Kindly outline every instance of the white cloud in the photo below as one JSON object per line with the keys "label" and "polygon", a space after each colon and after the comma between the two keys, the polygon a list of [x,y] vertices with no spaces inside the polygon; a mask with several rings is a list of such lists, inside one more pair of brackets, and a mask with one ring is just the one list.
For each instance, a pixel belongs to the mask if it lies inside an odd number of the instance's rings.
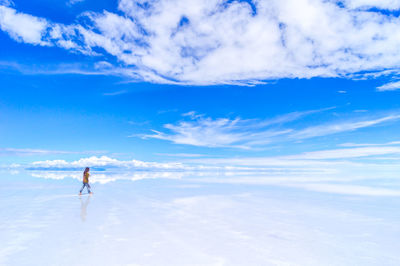
{"label": "white cloud", "polygon": [[272,119],[262,120],[255,119],[227,118],[217,118],[215,119],[198,114],[192,111],[182,115],[191,119],[190,120],[181,121],[174,124],[165,124],[164,126],[169,132],[162,132],[153,130],[154,134],[140,135],[133,135],[137,137],[165,140],[178,144],[209,147],[227,147],[245,149],[261,148],[271,144],[289,141],[306,139],[352,131],[359,129],[373,126],[400,119],[400,115],[395,114],[388,115],[373,119],[356,120],[352,119],[338,122],[334,122],[308,127],[301,129],[287,128],[282,128],[282,125],[299,119],[305,116],[331,109],[333,108],[326,108],[324,109],[289,113]]}
{"label": "white cloud", "polygon": [[400,141],[391,141],[393,142],[381,143],[380,144],[374,143],[346,143],[340,144],[337,146],[346,147],[366,147],[381,146],[398,145],[400,145]]}
{"label": "white cloud", "polygon": [[124,94],[128,93],[127,92],[126,90],[120,90],[118,91],[103,93],[104,96],[116,96]]}
{"label": "white cloud", "polygon": [[372,120],[356,121],[347,121],[340,123],[325,124],[316,126],[309,127],[305,129],[294,132],[290,137],[297,139],[303,139],[334,134],[343,132],[352,131],[362,128],[364,128],[384,123],[385,122],[394,121],[400,119],[400,115],[389,115],[376,119]]}
{"label": "white cloud", "polygon": [[68,6],[71,6],[84,1],[86,0],[69,0],[67,3]]}
{"label": "white cloud", "polygon": [[388,83],[378,87],[377,88],[378,91],[388,91],[399,90],[400,88],[400,81],[398,81],[394,82]]}
{"label": "white cloud", "polygon": [[[204,84],[252,84],[269,79],[350,76],[361,71],[372,72],[389,70],[399,74],[400,47],[400,21],[396,16],[366,9],[371,8],[398,10],[400,1],[390,0],[375,1],[369,0],[326,1],[322,0],[269,0],[253,1],[253,7],[244,1],[223,2],[219,0],[193,0],[189,3],[185,0],[151,0],[145,2],[141,0],[120,0],[118,6],[119,14],[106,11],[101,13],[87,12],[82,15],[89,23],[66,25],[51,23],[45,19],[23,14],[3,5],[0,10],[0,28],[18,41],[41,45],[56,45],[64,49],[91,55],[112,55],[116,60],[111,66],[117,70],[108,74],[120,73],[134,80],[144,80],[159,83]],[[345,5],[340,7],[339,1]]]}
{"label": "white cloud", "polygon": [[49,25],[45,19],[40,18],[18,12],[14,9],[9,7],[4,6],[0,6],[0,29],[8,33],[11,37],[17,41],[22,42],[38,45],[50,45],[50,43],[46,41],[42,40],[42,36],[45,34],[46,30]]}
{"label": "white cloud", "polygon": [[288,159],[292,158],[297,159],[316,159],[320,160],[325,159],[338,159],[353,158],[357,158],[369,156],[383,155],[390,154],[400,154],[400,147],[358,147],[360,148],[342,149],[328,150],[313,152],[307,152],[300,155],[297,155],[293,157],[290,156],[284,157]]}
{"label": "white cloud", "polygon": [[137,75],[124,68],[117,68],[105,62],[101,61],[93,65],[90,65],[78,63],[70,63],[50,64],[46,65],[36,64],[34,66],[26,64],[22,64],[17,62],[11,61],[0,61],[0,67],[14,70],[26,75],[61,75],[65,74],[86,75],[90,76],[97,75],[102,75],[106,76],[108,75],[129,77],[133,78],[137,78]]}
{"label": "white cloud", "polygon": [[[359,167],[365,165],[358,160],[368,157],[375,159],[379,159],[381,156],[388,155],[400,155],[400,148],[395,146],[390,146],[388,147],[361,147],[341,149],[323,150],[319,151],[307,152],[293,155],[266,157],[249,157],[227,158],[204,158],[187,160],[187,162],[203,164],[204,165],[246,166],[249,167],[282,167],[286,169],[289,169],[293,167],[305,167],[309,169],[319,169],[318,172],[322,169],[334,169],[335,167],[344,168],[349,166],[354,167]],[[351,160],[356,158],[356,161]]]}
{"label": "white cloud", "polygon": [[203,157],[205,156],[204,154],[200,154],[184,153],[178,153],[174,154],[164,153],[158,153],[155,155],[162,156],[174,157],[187,158]]}
{"label": "white cloud", "polygon": [[31,165],[34,168],[72,168],[98,167],[120,168],[147,169],[152,169],[150,170],[159,169],[166,169],[177,170],[185,168],[181,163],[167,163],[147,162],[136,160],[122,161],[105,156],[98,157],[92,156],[93,157],[83,158],[76,161],[68,162],[64,160],[50,160],[33,162]]}
{"label": "white cloud", "polygon": [[4,155],[9,156],[14,156],[12,155],[19,156],[31,156],[44,155],[48,155],[55,154],[53,155],[72,154],[90,154],[105,153],[102,151],[81,151],[83,152],[67,151],[48,150],[40,149],[27,149],[7,148],[0,148],[0,156]]}
{"label": "white cloud", "polygon": [[347,7],[355,9],[356,8],[370,8],[374,7],[376,8],[392,10],[396,10],[400,9],[400,1],[398,0],[342,0]]}
{"label": "white cloud", "polygon": [[269,120],[262,121],[254,119],[246,119],[234,118],[236,119],[222,118],[213,119],[203,115],[199,115],[194,112],[190,112],[182,115],[192,118],[190,121],[182,121],[175,124],[167,124],[163,126],[171,132],[170,134],[152,130],[156,134],[140,136],[145,139],[151,138],[171,141],[176,144],[183,144],[196,146],[217,147],[230,147],[248,149],[254,146],[269,143],[273,137],[279,136],[291,132],[291,128],[282,130],[276,129],[268,129],[266,127],[291,121],[312,113],[316,111],[308,112],[298,112],[292,113]]}

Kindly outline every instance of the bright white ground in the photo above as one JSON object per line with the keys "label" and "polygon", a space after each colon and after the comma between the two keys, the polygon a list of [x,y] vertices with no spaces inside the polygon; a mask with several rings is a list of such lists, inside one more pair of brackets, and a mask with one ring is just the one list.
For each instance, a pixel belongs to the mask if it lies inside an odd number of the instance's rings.
{"label": "bright white ground", "polygon": [[283,186],[253,181],[246,183],[242,177],[240,182],[234,182],[235,177],[223,178],[188,177],[180,176],[175,180],[170,174],[167,178],[133,179],[137,181],[125,179],[93,184],[94,196],[77,196],[81,183],[77,180],[69,177],[59,179],[34,177],[29,173],[10,175],[6,173],[0,173],[0,265],[216,265],[400,265],[400,197],[385,190],[366,190],[359,186],[338,188],[335,184],[321,187]]}

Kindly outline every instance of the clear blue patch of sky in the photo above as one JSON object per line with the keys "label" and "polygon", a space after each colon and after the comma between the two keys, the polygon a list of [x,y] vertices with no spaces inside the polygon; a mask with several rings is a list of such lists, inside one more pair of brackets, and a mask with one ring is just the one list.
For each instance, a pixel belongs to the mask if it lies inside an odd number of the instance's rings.
{"label": "clear blue patch of sky", "polygon": [[[154,159],[163,160],[156,153],[202,153],[219,156],[273,155],[329,148],[344,142],[381,142],[397,140],[394,132],[400,128],[396,123],[307,140],[300,143],[275,143],[261,151],[246,151],[229,148],[211,148],[172,144],[166,141],[128,137],[133,134],[150,134],[152,129],[164,131],[163,124],[173,123],[189,118],[182,117],[182,113],[193,111],[214,118],[268,119],[291,112],[313,110],[331,107],[337,108],[294,121],[290,126],[300,128],[347,119],[368,117],[372,119],[389,111],[400,111],[399,92],[377,92],[375,88],[384,81],[380,79],[376,80],[356,81],[345,79],[284,79],[268,84],[252,87],[230,86],[178,86],[141,83],[126,83],[122,78],[102,76],[66,75],[25,75],[2,70],[0,74],[1,91],[0,98],[0,148],[28,148],[77,151],[106,151],[110,153],[121,153],[121,157],[148,160]],[[76,154],[59,156],[71,158],[84,157]],[[108,96],[103,93],[123,92],[113,96]],[[386,131],[387,126],[392,130]]]}
{"label": "clear blue patch of sky", "polygon": [[69,5],[69,0],[41,0],[29,1],[13,0],[16,9],[20,12],[29,14],[35,16],[45,18],[53,22],[67,24],[73,24],[81,13],[89,11],[96,12],[102,12],[106,10],[110,12],[117,12],[118,5],[116,0],[86,0]]}

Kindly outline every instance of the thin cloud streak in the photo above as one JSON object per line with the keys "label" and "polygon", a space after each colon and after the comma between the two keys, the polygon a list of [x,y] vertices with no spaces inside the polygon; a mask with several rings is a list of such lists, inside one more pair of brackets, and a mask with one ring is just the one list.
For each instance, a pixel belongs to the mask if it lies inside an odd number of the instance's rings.
{"label": "thin cloud streak", "polygon": [[330,135],[345,132],[352,131],[363,128],[369,127],[391,121],[395,121],[400,119],[400,115],[390,115],[382,117],[377,119],[371,120],[343,122],[341,123],[326,124],[315,126],[310,127],[302,130],[297,131],[290,135],[291,138],[296,139],[304,139],[322,136]]}
{"label": "thin cloud streak", "polygon": [[121,90],[119,91],[111,92],[103,93],[104,96],[116,96],[128,93],[129,92],[125,90]]}
{"label": "thin cloud streak", "polygon": [[197,113],[194,111],[182,114],[190,119],[189,121],[181,121],[175,124],[164,124],[169,133],[153,130],[154,134],[138,135],[130,136],[133,137],[140,137],[144,139],[156,139],[169,141],[175,144],[179,144],[208,147],[212,148],[225,147],[243,149],[257,149],[265,147],[266,145],[291,141],[307,139],[352,131],[373,126],[400,119],[400,115],[396,114],[383,116],[375,119],[352,120],[324,124],[307,127],[303,129],[286,128],[282,128],[283,125],[300,119],[306,116],[333,109],[334,108],[327,108],[323,109],[302,112],[295,112],[280,116],[276,118],[263,120],[234,118],[236,119],[222,118],[213,119]]}
{"label": "thin cloud streak", "polygon": [[86,1],[84,0],[70,0],[67,2],[67,6],[72,6],[78,3]]}
{"label": "thin cloud streak", "polygon": [[390,91],[399,90],[400,88],[400,81],[395,81],[397,82],[393,82],[385,84],[381,86],[377,87],[377,90],[382,92],[385,91]]}
{"label": "thin cloud streak", "polygon": [[56,155],[77,154],[102,154],[107,153],[104,151],[84,151],[80,152],[74,151],[60,151],[54,150],[34,149],[27,149],[7,148],[0,148],[0,156],[28,156],[49,155]]}
{"label": "thin cloud streak", "polygon": [[358,161],[354,162],[347,159],[358,159],[368,157],[372,157],[377,160],[380,156],[389,155],[396,155],[400,154],[400,147],[390,147],[362,147],[342,149],[325,150],[308,152],[292,155],[268,157],[250,157],[228,158],[209,158],[188,160],[188,162],[193,163],[216,165],[226,165],[249,166],[281,166],[285,167],[294,166],[302,166],[306,165],[313,166],[319,166],[341,164],[350,164],[355,165],[359,163]]}
{"label": "thin cloud streak", "polygon": [[138,160],[123,161],[112,158],[105,156],[96,157],[96,156],[86,158],[82,158],[78,160],[70,162],[63,160],[53,160],[37,161],[30,164],[29,167],[33,169],[37,168],[39,169],[44,168],[48,169],[71,168],[83,168],[88,166],[95,167],[115,168],[126,169],[148,169],[155,170],[153,169],[176,170],[182,169],[185,167],[180,163],[174,163],[176,162],[168,163],[146,162]]}
{"label": "thin cloud streak", "polygon": [[199,154],[183,153],[177,153],[173,154],[169,153],[157,153],[154,155],[160,156],[175,157],[184,158],[188,158],[205,157],[206,155],[204,154]]}
{"label": "thin cloud streak", "polygon": [[346,143],[340,144],[337,146],[346,147],[365,147],[382,146],[399,145],[400,145],[400,141],[391,141],[393,142],[381,143],[380,144],[374,143]]}
{"label": "thin cloud streak", "polygon": [[182,144],[195,146],[216,147],[226,147],[244,149],[254,149],[255,146],[265,145],[271,143],[274,137],[286,135],[294,130],[290,129],[272,129],[267,127],[277,126],[297,120],[306,116],[333,109],[336,107],[332,107],[322,109],[299,112],[294,112],[279,116],[275,118],[262,120],[256,119],[243,119],[237,118],[233,119],[225,118],[221,118],[213,119],[202,114],[192,111],[182,114],[182,116],[190,118],[192,121],[182,121],[177,124],[167,124],[163,126],[173,133],[169,134],[159,131],[151,130],[156,134],[138,135],[144,139],[150,138],[170,141],[176,144]]}
{"label": "thin cloud streak", "polygon": [[327,150],[311,152],[307,152],[300,155],[293,156],[293,157],[290,156],[282,157],[288,159],[315,159],[319,160],[334,159],[339,159],[356,158],[372,156],[380,155],[393,154],[400,154],[400,147],[357,147],[359,148]]}
{"label": "thin cloud streak", "polygon": [[87,65],[79,63],[59,64],[37,65],[33,66],[26,64],[22,64],[17,62],[9,61],[0,61],[0,69],[7,69],[21,73],[25,75],[73,75],[96,76],[115,76],[119,77],[132,78],[134,79],[138,77],[133,72],[128,69],[113,66],[106,62],[98,62],[93,65]]}
{"label": "thin cloud streak", "polygon": [[246,149],[250,149],[250,146],[256,142],[266,142],[268,138],[288,133],[292,130],[263,130],[261,129],[267,125],[271,125],[275,123],[270,121],[266,122],[254,120],[243,120],[239,118],[232,119],[224,118],[213,119],[208,117],[198,116],[191,116],[192,121],[182,121],[175,125],[171,124],[164,125],[164,127],[172,132],[172,134],[168,134],[153,130],[155,134],[142,136],[143,139],[153,138],[154,139],[168,140],[176,144],[183,144],[195,146],[218,147],[228,147]]}

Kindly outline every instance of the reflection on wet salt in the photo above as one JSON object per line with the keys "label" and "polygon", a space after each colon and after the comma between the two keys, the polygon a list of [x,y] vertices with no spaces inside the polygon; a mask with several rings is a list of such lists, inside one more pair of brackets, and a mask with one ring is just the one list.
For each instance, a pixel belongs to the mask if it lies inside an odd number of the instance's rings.
{"label": "reflection on wet salt", "polygon": [[86,221],[87,213],[87,208],[90,202],[91,195],[88,195],[85,200],[82,200],[82,196],[79,196],[79,197],[81,204],[81,216],[80,214],[82,222],[85,222]]}
{"label": "reflection on wet salt", "polygon": [[[397,176],[386,177],[385,182],[381,182],[381,177],[372,173],[361,173],[350,175],[345,175],[341,173],[327,172],[319,173],[289,172],[276,173],[278,172],[257,172],[239,171],[235,172],[229,171],[211,172],[203,171],[166,171],[162,172],[144,171],[135,172],[129,171],[105,171],[97,172],[93,171],[91,179],[91,183],[107,184],[108,183],[123,180],[136,181],[153,180],[180,180],[183,182],[175,185],[184,188],[192,188],[199,187],[203,184],[231,184],[242,185],[265,186],[293,187],[306,190],[310,190],[325,193],[373,196],[400,196],[400,183]],[[60,180],[71,179],[81,180],[81,172],[71,171],[28,171],[31,176],[38,178]]]}
{"label": "reflection on wet salt", "polygon": [[[184,173],[133,173],[114,173],[102,172],[103,178],[115,178],[117,182],[97,183],[94,196],[72,194],[80,184],[80,180],[60,178],[62,173],[52,173],[53,179],[24,176],[24,188],[13,185],[4,186],[0,177],[0,244],[0,265],[185,265],[341,265],[400,265],[400,260],[397,255],[400,246],[398,241],[400,229],[398,211],[400,197],[381,197],[389,191],[383,190],[377,194],[359,187],[346,187],[346,194],[342,194],[344,183],[334,187],[297,187],[292,184],[313,184],[304,177],[292,177],[280,182],[277,176],[260,175],[246,176],[226,176],[222,174],[195,176]],[[333,182],[319,177],[321,183]],[[311,191],[328,190],[324,194]],[[126,182],[136,177],[135,182]]]}
{"label": "reflection on wet salt", "polygon": [[[97,183],[104,184],[115,181],[120,180],[126,180],[137,181],[147,179],[180,179],[188,173],[182,172],[150,172],[142,171],[138,172],[130,171],[122,171],[114,172],[102,171],[100,172],[92,171],[92,175],[90,179],[90,183]],[[70,178],[78,180],[82,180],[82,173],[75,171],[30,171],[28,172],[32,177],[48,179],[61,180]]]}

